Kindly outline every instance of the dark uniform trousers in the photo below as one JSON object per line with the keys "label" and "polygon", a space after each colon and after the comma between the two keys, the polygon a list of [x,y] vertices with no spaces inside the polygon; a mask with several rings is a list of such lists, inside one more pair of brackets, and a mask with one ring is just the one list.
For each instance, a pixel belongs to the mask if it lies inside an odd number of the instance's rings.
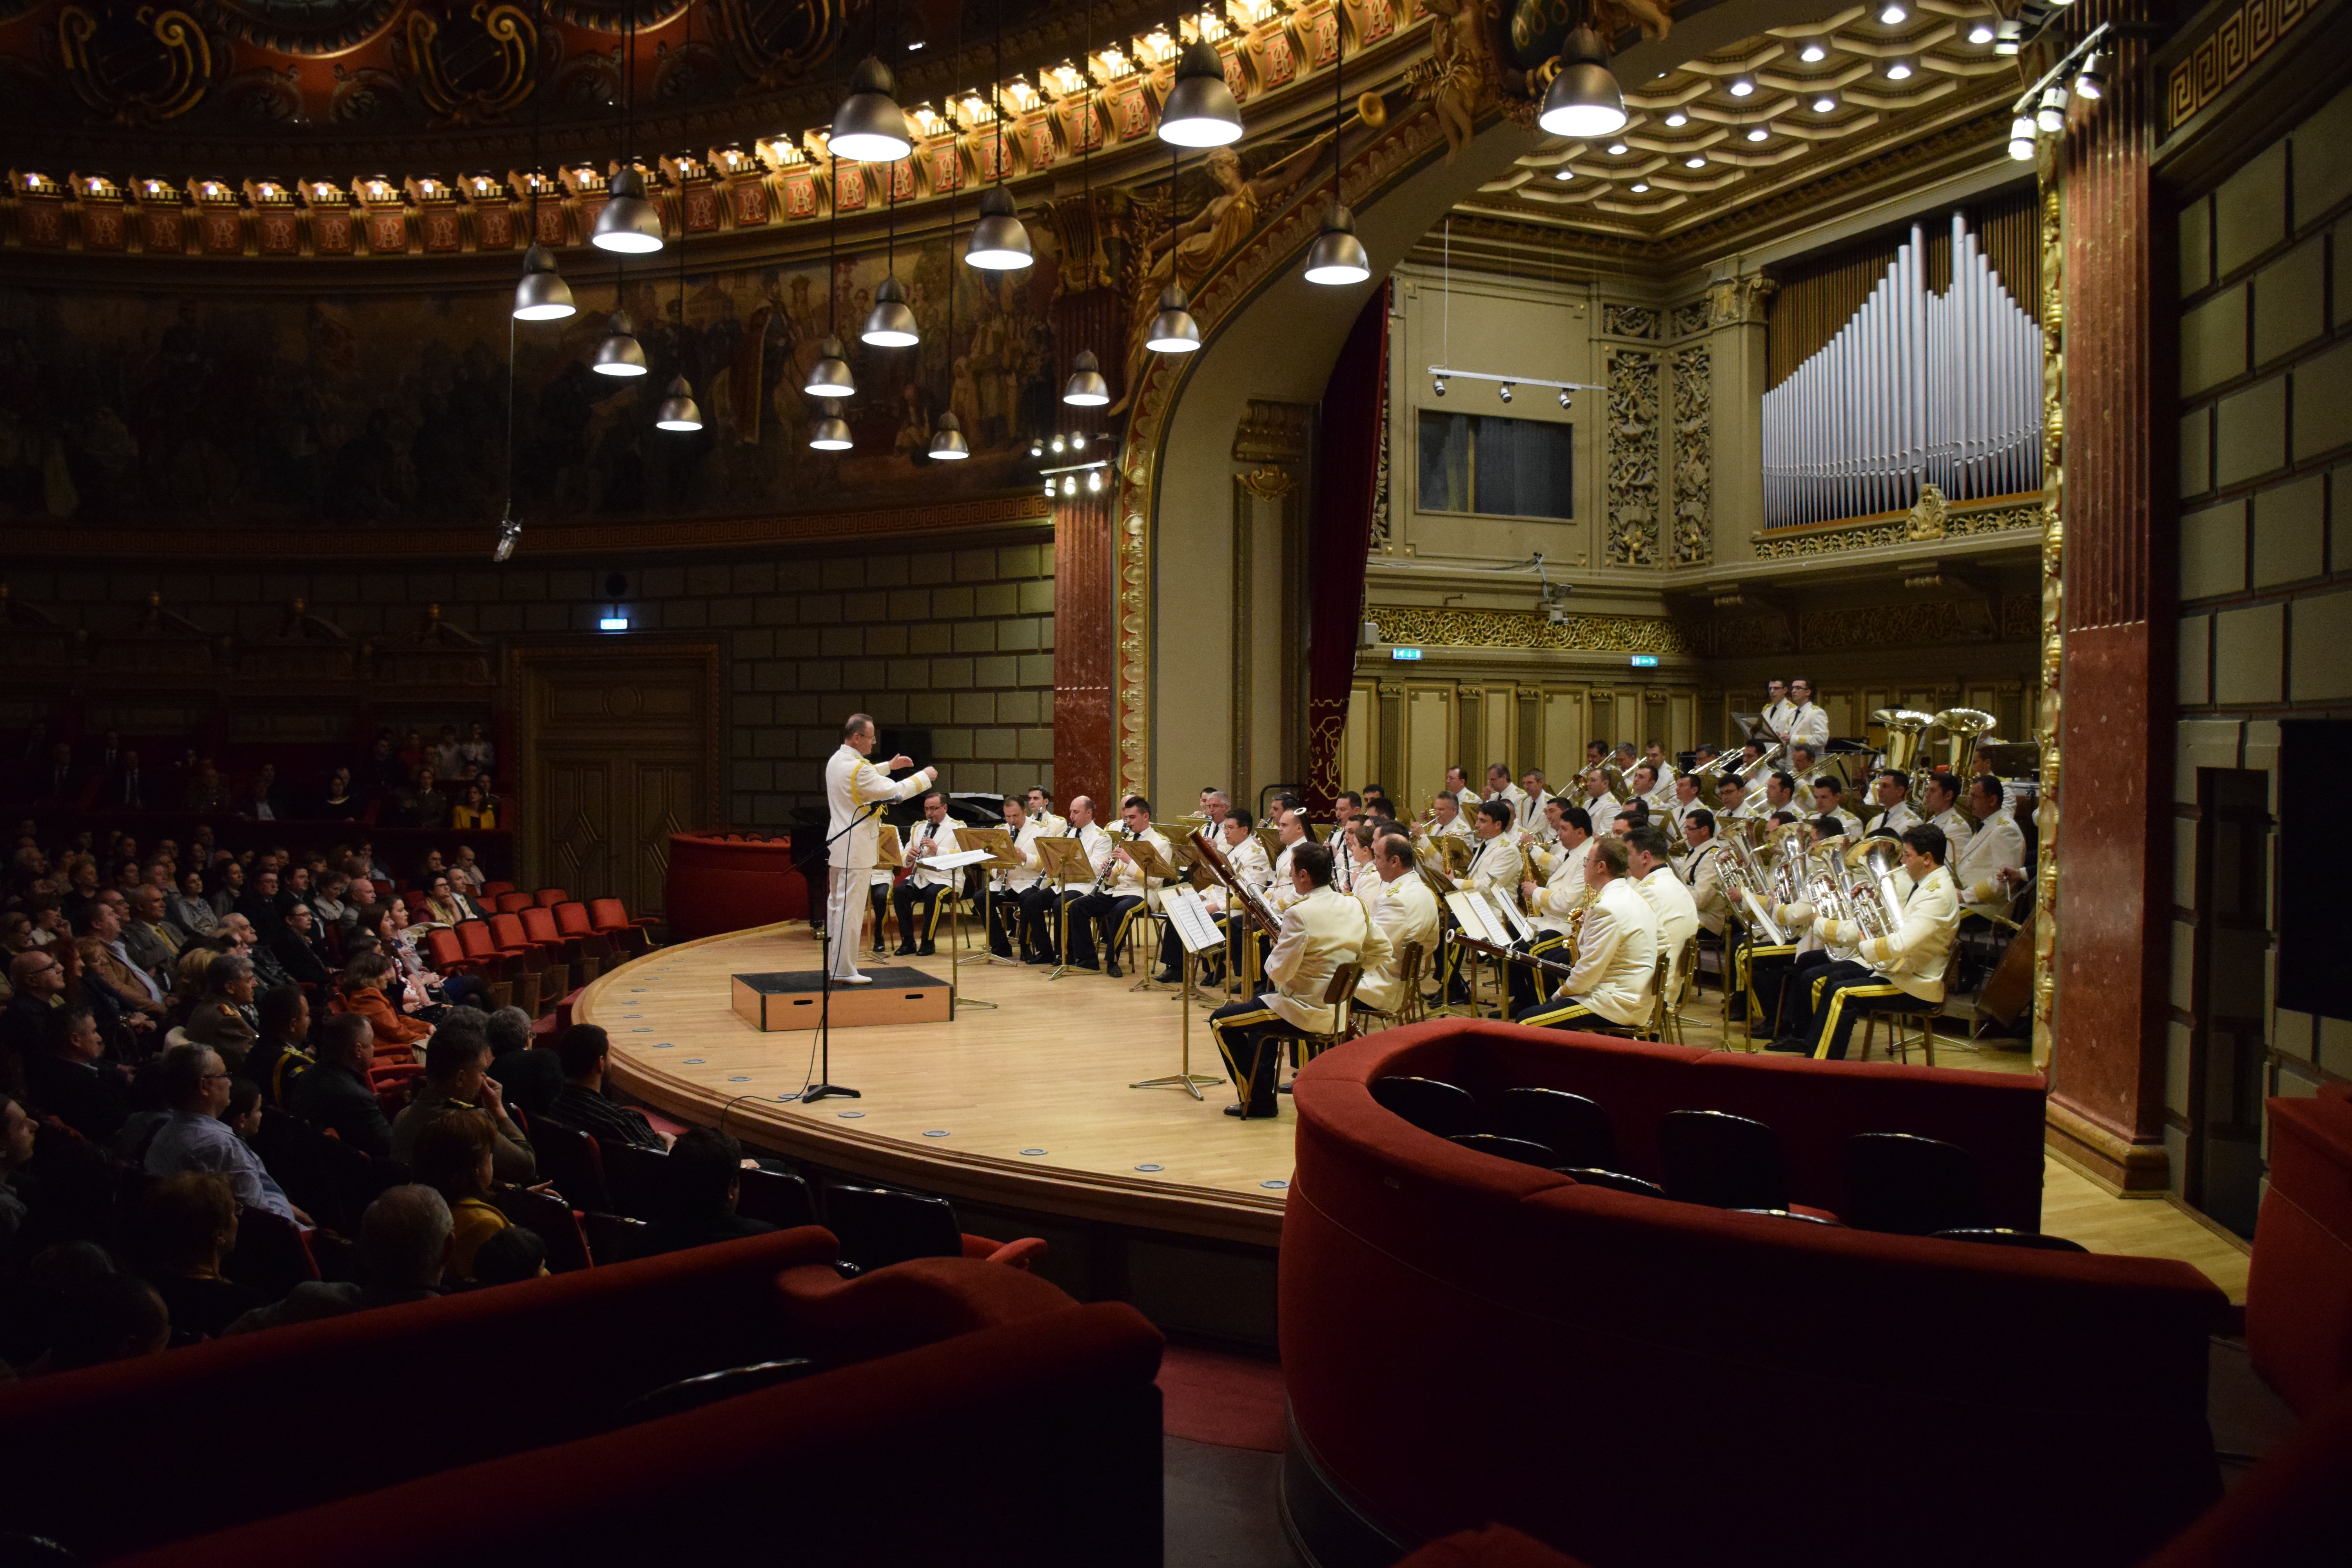
{"label": "dark uniform trousers", "polygon": [[[1507,970],[1511,1019],[1523,1022],[1550,990],[1552,978],[1528,965],[1511,963]],[[1558,962],[1566,962],[1566,934],[1538,929],[1532,942],[1517,944],[1519,951]]]}
{"label": "dark uniform trousers", "polygon": [[887,882],[869,884],[868,899],[873,922],[873,953],[880,955],[886,952],[886,923],[891,906],[892,883]]}
{"label": "dark uniform trousers", "polygon": [[1027,957],[1032,952],[1025,929],[1022,894],[1007,889],[991,889],[988,894],[990,951],[999,958],[1014,957],[1013,942],[1017,935],[1021,941],[1021,956]]}
{"label": "dark uniform trousers", "polygon": [[1811,1032],[1811,1054],[1816,1059],[1844,1059],[1857,1021],[1870,1012],[1929,1013],[1939,1010],[1942,1004],[1913,995],[1856,962],[1838,961],[1821,968],[1814,995]]}
{"label": "dark uniform trousers", "polygon": [[899,953],[929,950],[934,945],[936,927],[950,888],[945,885],[919,888],[912,873],[899,881],[892,896],[898,918],[900,939]]}
{"label": "dark uniform trousers", "polygon": [[1305,1038],[1305,1034],[1276,1013],[1263,995],[1224,1005],[1211,1014],[1210,1025],[1247,1117],[1276,1117],[1279,1052],[1287,1043]]}
{"label": "dark uniform trousers", "polygon": [[1750,1020],[1750,1031],[1776,1037],[1806,1034],[1810,1027],[1814,982],[1830,961],[1828,954],[1818,948],[1800,954],[1790,945],[1748,948],[1747,962],[1750,984],[1755,994],[1756,1016]]}
{"label": "dark uniform trousers", "polygon": [[1099,924],[1108,951],[1102,956],[1109,967],[1116,967],[1118,948],[1130,921],[1145,903],[1142,896],[1089,892],[1077,897],[1069,906],[1068,950],[1065,961],[1079,967],[1093,968],[1097,963],[1096,927]]}
{"label": "dark uniform trousers", "polygon": [[1057,959],[1059,950],[1058,926],[1059,911],[1055,888],[1049,883],[1042,882],[1018,895],[1023,939],[1031,952],[1050,963]]}

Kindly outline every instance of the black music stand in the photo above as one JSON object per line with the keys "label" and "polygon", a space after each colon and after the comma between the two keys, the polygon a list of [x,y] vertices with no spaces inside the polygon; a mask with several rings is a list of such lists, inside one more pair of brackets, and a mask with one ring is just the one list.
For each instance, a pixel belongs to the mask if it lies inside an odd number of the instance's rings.
{"label": "black music stand", "polygon": [[[806,1086],[798,1098],[804,1104],[828,1098],[862,1098],[858,1090],[831,1083],[829,1070],[829,1005],[832,984],[830,948],[835,936],[831,924],[834,913],[829,884],[827,904],[827,942],[823,954],[819,1035],[821,1064],[817,1082]],[[846,826],[824,841],[828,882],[835,872],[828,860],[832,845],[847,836],[868,816],[877,815],[888,801],[875,801],[860,808]],[[859,936],[854,931],[847,937],[854,955]],[[862,888],[857,890],[862,902],[865,894]]]}

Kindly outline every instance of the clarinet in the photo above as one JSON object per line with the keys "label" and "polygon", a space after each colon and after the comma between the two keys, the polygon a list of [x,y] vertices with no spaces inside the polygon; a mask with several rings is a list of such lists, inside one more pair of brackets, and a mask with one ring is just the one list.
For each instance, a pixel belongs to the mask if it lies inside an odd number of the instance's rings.
{"label": "clarinet", "polygon": [[[1115,874],[1118,862],[1115,855],[1107,858],[1104,868],[1096,879],[1092,890],[1095,895],[1099,896],[1106,893]],[[1139,835],[1129,831],[1126,842],[1133,842]],[[1118,830],[1114,828],[1111,832],[1114,845],[1119,842],[1117,837]]]}

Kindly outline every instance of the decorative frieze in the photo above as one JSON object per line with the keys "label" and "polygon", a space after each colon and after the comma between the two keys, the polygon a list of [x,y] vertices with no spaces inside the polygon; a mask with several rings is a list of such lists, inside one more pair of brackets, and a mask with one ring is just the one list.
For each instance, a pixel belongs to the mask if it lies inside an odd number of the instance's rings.
{"label": "decorative frieze", "polygon": [[1609,565],[1656,565],[1659,561],[1658,517],[1659,502],[1659,357],[1655,353],[1613,348],[1607,355],[1608,411],[1606,489],[1607,492],[1605,561]]}
{"label": "decorative frieze", "polygon": [[1532,612],[1373,605],[1365,612],[1387,642],[1410,646],[1613,653],[1685,654],[1695,651],[1679,624],[1669,617],[1601,615],[1570,615],[1556,622],[1543,613]]}
{"label": "decorative frieze", "polygon": [[1702,344],[1673,352],[1671,359],[1675,418],[1674,436],[1674,521],[1671,552],[1672,563],[1677,567],[1706,565],[1712,561],[1711,473],[1712,469],[1711,350]]}
{"label": "decorative frieze", "polygon": [[[1915,535],[1912,515],[1905,512],[1834,526],[1754,533],[1750,536],[1758,560],[1801,559],[1920,542]],[[2009,505],[1971,511],[1950,510],[1944,514],[1939,540],[2042,530],[2045,522],[2045,507],[2039,503]]]}

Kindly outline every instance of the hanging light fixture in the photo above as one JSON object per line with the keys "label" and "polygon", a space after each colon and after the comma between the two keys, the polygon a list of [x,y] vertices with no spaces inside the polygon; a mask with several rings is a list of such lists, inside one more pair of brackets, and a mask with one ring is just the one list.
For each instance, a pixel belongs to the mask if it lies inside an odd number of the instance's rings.
{"label": "hanging light fixture", "polygon": [[[927,450],[933,460],[959,461],[971,457],[970,447],[952,406],[953,377],[950,375],[950,405],[938,418]],[[955,296],[959,279],[950,266],[946,281],[948,302],[944,357],[951,370],[955,353]],[[955,194],[950,191],[947,216],[947,247],[950,254],[953,253],[956,216]]]}
{"label": "hanging light fixture", "polygon": [[643,347],[634,332],[634,322],[625,310],[619,308],[609,315],[607,334],[596,350],[592,362],[592,369],[599,374],[621,378],[639,377],[647,374],[648,366]]}
{"label": "hanging light fixture", "polygon": [[2063,87],[2053,84],[2042,90],[2034,117],[2035,124],[2042,132],[2054,135],[2063,132],[2065,127],[2066,93]]}
{"label": "hanging light fixture", "polygon": [[875,301],[860,331],[861,340],[871,346],[894,348],[913,347],[920,342],[919,327],[895,274],[895,169],[888,169],[884,176],[888,183],[888,225],[886,242],[886,279],[876,293]]}
{"label": "hanging light fixture", "polygon": [[845,400],[856,394],[855,377],[845,359],[844,345],[837,335],[837,269],[838,182],[837,159],[828,155],[827,167],[829,195],[828,252],[828,332],[821,345],[820,360],[814,365],[803,390],[806,396]]}
{"label": "hanging light fixture", "polygon": [[2009,155],[2015,161],[2032,161],[2035,155],[2036,122],[2031,118],[2021,115],[2013,120],[2009,147]]}
{"label": "hanging light fixture", "polygon": [[823,404],[824,414],[813,429],[809,444],[812,448],[825,451],[847,450],[853,447],[853,442],[849,426],[840,417],[839,402],[827,398]]}
{"label": "hanging light fixture", "polygon": [[2074,90],[2076,96],[2095,100],[2102,97],[2104,89],[2103,79],[2099,71],[2099,53],[2095,49],[2086,55],[2080,70],[2074,79]]}
{"label": "hanging light fixture", "polygon": [[[551,254],[536,241],[528,247],[516,289],[511,316],[521,321],[550,321],[570,317],[577,311],[572,292],[559,272]],[[534,191],[534,226],[536,195]]]}
{"label": "hanging light fixture", "polygon": [[1072,372],[1066,382],[1061,400],[1066,405],[1083,407],[1104,406],[1110,401],[1109,385],[1101,372],[1098,360],[1091,350],[1082,350],[1074,357]]}
{"label": "hanging light fixture", "polygon": [[1004,0],[998,0],[996,23],[994,109],[995,184],[982,196],[980,216],[971,235],[965,258],[970,265],[987,270],[1017,270],[1030,267],[1034,262],[1031,240],[1017,214],[1014,203],[1003,187],[1004,171],[1003,125],[1006,116],[1003,76],[1003,26]]}
{"label": "hanging light fixture", "polygon": [[1341,166],[1340,136],[1344,117],[1343,72],[1344,50],[1335,33],[1332,205],[1307,256],[1304,276],[1310,284],[1338,287],[1363,282],[1370,276],[1368,254],[1354,231],[1352,216],[1341,200]]}
{"label": "hanging light fixture", "polygon": [[908,156],[913,146],[905,118],[895,99],[896,84],[892,72],[870,53],[853,72],[849,91],[833,117],[829,144],[835,154],[867,163],[894,163]]}
{"label": "hanging light fixture", "polygon": [[1201,37],[1185,46],[1176,68],[1171,91],[1163,106],[1157,134],[1176,147],[1205,148],[1227,144],[1240,138],[1243,129],[1238,106],[1226,79],[1223,58],[1211,42]]}
{"label": "hanging light fixture", "polygon": [[655,422],[657,427],[665,431],[682,432],[698,431],[704,426],[698,407],[693,397],[689,383],[682,374],[677,374],[668,384],[664,400],[657,409]]}
{"label": "hanging light fixture", "polygon": [[942,413],[938,420],[929,449],[929,456],[935,460],[962,460],[971,456],[957,415],[950,409]]}
{"label": "hanging light fixture", "polygon": [[659,211],[647,198],[644,177],[635,164],[634,129],[634,72],[635,10],[631,11],[625,29],[624,131],[621,167],[609,183],[608,199],[596,216],[590,242],[599,248],[619,254],[651,254],[663,247],[663,226]]}
{"label": "hanging light fixture", "polygon": [[1175,278],[1176,247],[1174,243],[1181,149],[1171,144],[1171,173],[1169,218],[1171,277],[1159,300],[1158,311],[1147,331],[1146,346],[1149,351],[1162,353],[1190,353],[1202,347],[1198,325],[1189,310],[1189,298]]}
{"label": "hanging light fixture", "polygon": [[1538,124],[1548,133],[1583,140],[1611,134],[1622,128],[1629,121],[1619,85],[1606,66],[1606,47],[1588,25],[1579,25],[1562,44],[1559,71],[1547,89]]}
{"label": "hanging light fixture", "polygon": [[822,398],[845,399],[855,395],[854,377],[844,356],[845,347],[838,338],[829,335],[821,342],[821,357],[813,367],[803,390],[805,395]]}
{"label": "hanging light fixture", "polygon": [[[1092,349],[1083,349],[1076,355],[1061,397],[1065,405],[1081,407],[1097,407],[1108,405],[1111,391]],[[1087,282],[1091,285],[1096,215],[1091,197],[1090,151],[1096,111],[1094,96],[1090,88],[1081,108],[1087,119],[1078,135],[1082,164],[1082,200],[1086,229]],[[1091,58],[1093,4],[1088,2],[1084,58]]]}

